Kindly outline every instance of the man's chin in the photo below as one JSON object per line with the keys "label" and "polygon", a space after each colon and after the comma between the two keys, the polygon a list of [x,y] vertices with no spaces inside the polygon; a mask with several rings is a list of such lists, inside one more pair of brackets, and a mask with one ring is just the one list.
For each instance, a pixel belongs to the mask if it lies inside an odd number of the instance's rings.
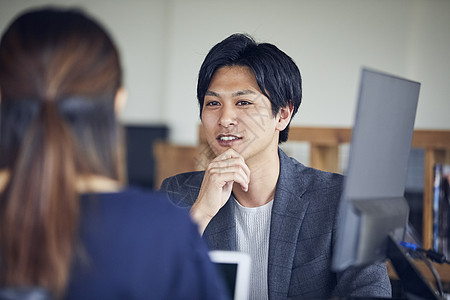
{"label": "man's chin", "polygon": [[215,146],[210,146],[216,156],[216,157],[229,150],[230,149],[232,149],[242,155],[242,149],[239,148],[241,147],[235,146],[227,146],[213,145]]}

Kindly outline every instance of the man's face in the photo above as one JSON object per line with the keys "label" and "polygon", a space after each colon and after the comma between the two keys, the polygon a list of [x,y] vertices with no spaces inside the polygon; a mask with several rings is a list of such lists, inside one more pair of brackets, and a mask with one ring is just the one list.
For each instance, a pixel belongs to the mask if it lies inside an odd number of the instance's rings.
{"label": "man's face", "polygon": [[273,116],[270,101],[261,92],[254,76],[247,67],[237,66],[219,68],[213,76],[211,82],[204,99],[202,117],[202,122],[208,142],[216,156],[232,147],[246,159],[257,157],[264,157],[263,153],[277,151],[279,131],[277,129],[277,118]]}

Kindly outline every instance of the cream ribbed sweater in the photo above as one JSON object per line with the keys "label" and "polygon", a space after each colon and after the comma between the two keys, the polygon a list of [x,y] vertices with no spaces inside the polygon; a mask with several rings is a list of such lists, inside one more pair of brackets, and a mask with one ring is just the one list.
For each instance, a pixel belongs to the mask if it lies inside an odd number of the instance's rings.
{"label": "cream ribbed sweater", "polygon": [[237,250],[250,254],[251,260],[251,273],[249,295],[250,300],[268,299],[268,282],[267,278],[268,260],[268,254],[270,227],[270,223],[273,200],[263,206],[251,208],[242,206],[235,200],[234,202],[236,221]]}

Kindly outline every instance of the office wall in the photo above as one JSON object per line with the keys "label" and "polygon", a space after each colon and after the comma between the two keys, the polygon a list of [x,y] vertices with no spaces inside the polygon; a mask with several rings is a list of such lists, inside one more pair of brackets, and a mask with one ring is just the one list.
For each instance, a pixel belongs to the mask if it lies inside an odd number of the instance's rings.
{"label": "office wall", "polygon": [[124,72],[124,79],[128,92],[129,100],[121,117],[127,123],[145,124],[164,123],[163,113],[164,107],[163,95],[166,43],[165,45],[167,22],[165,15],[166,4],[164,0],[152,0],[148,1],[132,0],[123,1],[117,0],[0,0],[0,31],[2,32],[16,14],[26,8],[54,4],[66,6],[74,6],[82,8],[101,21],[112,35],[120,50]]}
{"label": "office wall", "polygon": [[297,125],[328,126],[352,126],[355,107],[360,69],[364,66],[403,76],[422,83],[415,128],[450,129],[450,34],[450,0],[314,0],[283,0],[279,1],[235,0],[222,1],[214,0],[154,0],[148,1],[132,0],[124,2],[116,0],[50,1],[0,0],[0,27],[2,31],[14,14],[25,7],[45,3],[76,4],[85,8],[100,19],[113,34],[122,52],[126,84],[129,91],[129,102],[121,117],[126,123],[165,123],[171,127],[171,141],[186,144],[195,144],[197,125],[199,121],[195,89],[197,73],[204,56],[215,43],[235,32],[248,32],[258,40],[272,42],[291,56],[300,67],[303,77],[304,99],[298,114],[292,122]]}

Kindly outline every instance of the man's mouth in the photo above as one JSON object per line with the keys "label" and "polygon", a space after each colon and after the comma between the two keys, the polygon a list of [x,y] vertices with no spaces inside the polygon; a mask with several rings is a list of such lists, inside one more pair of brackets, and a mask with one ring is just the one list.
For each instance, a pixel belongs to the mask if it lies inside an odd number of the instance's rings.
{"label": "man's mouth", "polygon": [[220,140],[225,141],[235,140],[239,138],[238,137],[232,136],[223,136],[219,137]]}
{"label": "man's mouth", "polygon": [[240,137],[233,135],[224,135],[222,134],[218,136],[217,139],[219,143],[229,143],[238,140],[242,139],[242,137]]}

